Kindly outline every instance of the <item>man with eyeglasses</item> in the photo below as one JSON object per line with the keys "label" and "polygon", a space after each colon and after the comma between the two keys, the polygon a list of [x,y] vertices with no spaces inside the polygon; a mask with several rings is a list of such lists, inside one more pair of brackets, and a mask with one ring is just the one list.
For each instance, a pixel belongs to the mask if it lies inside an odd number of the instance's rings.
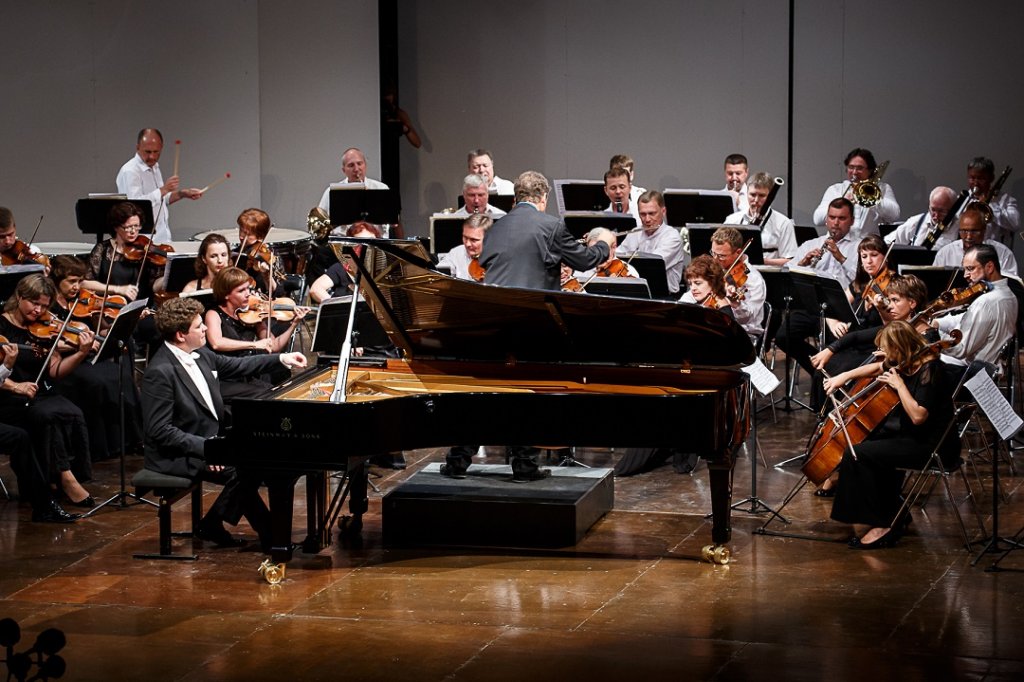
{"label": "man with eyeglasses", "polygon": [[881,197],[877,203],[869,208],[856,203],[853,191],[855,184],[869,179],[877,169],[875,158],[871,151],[863,148],[855,148],[849,152],[844,161],[847,177],[845,181],[831,185],[826,189],[820,202],[813,215],[814,225],[824,225],[830,203],[835,199],[841,197],[848,199],[854,204],[854,219],[851,233],[855,241],[868,234],[878,234],[878,223],[891,223],[899,219],[900,209],[891,187],[882,181],[878,183]]}
{"label": "man with eyeglasses", "polygon": [[1000,264],[1000,270],[1003,275],[1017,276],[1018,271],[1015,257],[1013,253],[1008,247],[993,239],[985,239],[986,227],[983,214],[976,208],[968,207],[961,215],[959,221],[959,239],[948,244],[940,249],[935,255],[934,266],[953,267],[960,267],[966,252],[976,246],[983,244],[992,246],[996,253]]}
{"label": "man with eyeglasses", "polygon": [[[911,245],[920,246],[924,245],[929,236],[946,217],[956,201],[956,193],[953,189],[943,186],[938,186],[933,189],[929,195],[929,202],[928,211],[910,217],[895,230],[884,237],[886,244]],[[935,241],[935,249],[940,249],[956,240],[958,228],[957,220],[953,219]]]}
{"label": "man with eyeglasses", "polygon": [[[759,271],[749,266],[746,254],[741,254],[744,245],[741,233],[734,228],[724,227],[716,230],[711,236],[711,254],[726,272],[732,268],[726,278],[727,297],[736,320],[753,339],[761,335],[763,331],[764,304],[766,297],[765,281]],[[737,287],[736,282],[745,276],[746,281],[742,287]]]}

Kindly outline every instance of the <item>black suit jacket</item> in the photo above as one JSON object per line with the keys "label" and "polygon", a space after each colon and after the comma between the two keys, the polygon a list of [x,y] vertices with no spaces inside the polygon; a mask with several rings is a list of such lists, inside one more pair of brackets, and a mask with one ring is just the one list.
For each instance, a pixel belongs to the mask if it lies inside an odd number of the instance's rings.
{"label": "black suit jacket", "polygon": [[224,406],[217,379],[242,378],[266,372],[279,365],[279,355],[275,354],[238,358],[216,354],[205,347],[199,351],[199,357],[196,362],[206,379],[217,414],[213,415],[189,375],[165,345],[161,345],[150,361],[142,381],[141,396],[145,435],[145,467],[153,471],[175,476],[194,477],[205,467],[204,444],[207,439],[218,434],[224,420]]}
{"label": "black suit jacket", "polygon": [[502,286],[556,290],[560,290],[560,265],[563,261],[575,269],[583,271],[593,268],[609,258],[608,244],[600,243],[588,248],[575,240],[565,226],[563,221],[540,211],[532,204],[519,203],[505,216],[496,221],[486,234],[480,262],[486,271],[484,283]]}

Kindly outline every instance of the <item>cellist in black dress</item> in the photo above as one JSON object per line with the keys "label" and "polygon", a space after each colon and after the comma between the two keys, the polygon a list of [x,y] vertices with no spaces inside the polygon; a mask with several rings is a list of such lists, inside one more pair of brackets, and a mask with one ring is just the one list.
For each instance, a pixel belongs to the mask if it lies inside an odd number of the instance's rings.
{"label": "cellist in black dress", "polygon": [[[857,533],[848,544],[854,549],[874,549],[894,546],[903,533],[910,516],[894,519],[902,503],[900,496],[904,474],[895,467],[922,467],[941,438],[952,415],[951,386],[937,352],[929,351],[922,336],[906,322],[894,321],[877,333],[876,343],[884,360],[843,373],[826,382],[826,389],[830,392],[850,381],[865,377],[877,377],[884,391],[896,391],[900,402],[866,440],[854,446],[856,459],[846,450],[839,466],[839,476],[831,517],[836,521],[853,524]],[[956,457],[958,442],[952,442],[950,452],[944,454],[944,459]]]}

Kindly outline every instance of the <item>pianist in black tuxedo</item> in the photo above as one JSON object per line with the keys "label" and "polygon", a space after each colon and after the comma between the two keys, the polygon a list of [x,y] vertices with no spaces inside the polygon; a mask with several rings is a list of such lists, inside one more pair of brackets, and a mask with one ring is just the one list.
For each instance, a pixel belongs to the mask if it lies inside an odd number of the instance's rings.
{"label": "pianist in black tuxedo", "polygon": [[509,213],[495,222],[486,234],[480,261],[485,270],[484,283],[502,286],[556,290],[560,290],[560,266],[563,261],[577,271],[584,271],[595,268],[609,259],[608,245],[602,241],[587,247],[572,237],[562,220],[545,213],[549,191],[549,186],[545,177],[534,171],[525,171],[515,181],[515,199],[517,203]]}
{"label": "pianist in black tuxedo", "polygon": [[299,353],[274,354],[240,358],[218,355],[206,348],[206,327],[202,320],[203,306],[191,298],[169,300],[157,311],[156,324],[164,341],[150,361],[143,379],[141,393],[145,434],[145,467],[156,472],[223,484],[223,490],[194,533],[201,539],[211,541],[220,546],[240,546],[243,542],[231,536],[222,524],[226,521],[234,526],[244,514],[265,547],[270,544],[270,513],[259,495],[260,478],[258,473],[205,464],[205,441],[219,433],[224,425],[225,412],[217,378],[240,378],[263,373],[281,363],[288,367],[305,367],[305,357]]}

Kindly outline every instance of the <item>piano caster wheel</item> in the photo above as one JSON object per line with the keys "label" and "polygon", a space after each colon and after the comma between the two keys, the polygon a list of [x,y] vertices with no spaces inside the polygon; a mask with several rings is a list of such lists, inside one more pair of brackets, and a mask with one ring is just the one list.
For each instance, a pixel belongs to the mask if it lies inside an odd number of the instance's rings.
{"label": "piano caster wheel", "polygon": [[343,517],[339,531],[342,536],[352,537],[360,535],[362,530],[362,516],[361,514],[357,516],[349,516]]}
{"label": "piano caster wheel", "polygon": [[265,559],[259,567],[258,572],[263,576],[267,583],[274,585],[279,584],[285,578],[286,568],[284,563],[273,564],[270,559]]}
{"label": "piano caster wheel", "polygon": [[707,545],[702,548],[702,558],[710,563],[721,565],[725,565],[729,563],[731,555],[730,549],[723,545]]}

